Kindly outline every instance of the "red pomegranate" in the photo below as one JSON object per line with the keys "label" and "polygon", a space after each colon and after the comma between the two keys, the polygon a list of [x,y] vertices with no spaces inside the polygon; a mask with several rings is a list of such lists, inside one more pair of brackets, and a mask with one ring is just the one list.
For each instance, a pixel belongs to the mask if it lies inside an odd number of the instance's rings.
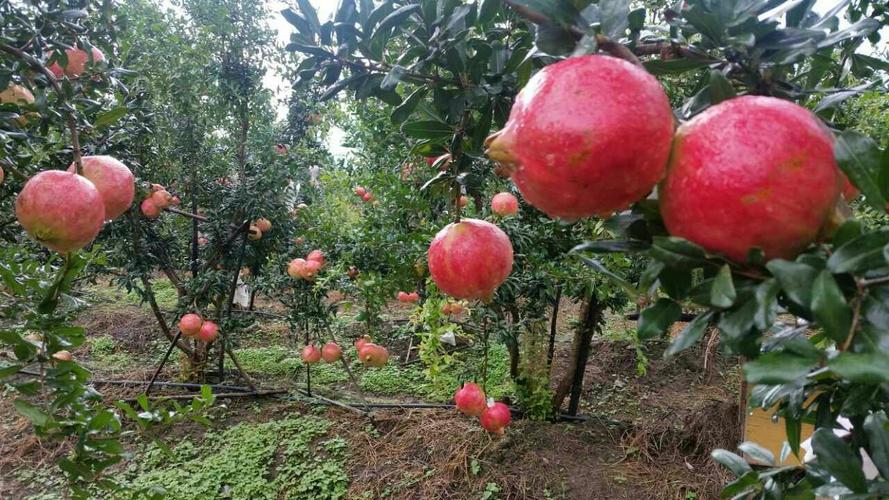
{"label": "red pomegranate", "polygon": [[[61,78],[63,74],[73,78],[79,77],[84,71],[89,60],[89,56],[85,50],[77,48],[65,49],[67,61],[63,69],[58,62],[54,62],[50,65],[49,69],[56,78]],[[96,64],[106,61],[105,57],[101,50],[93,46],[91,50],[92,56],[92,63]]]}
{"label": "red pomegranate", "polygon": [[157,207],[162,210],[167,208],[170,206],[172,199],[172,195],[167,191],[162,189],[154,192],[150,198]]}
{"label": "red pomegranate", "polygon": [[202,246],[208,244],[209,242],[209,240],[205,237],[199,237],[197,241],[198,245]]}
{"label": "red pomegranate", "polygon": [[318,250],[313,250],[307,255],[306,260],[309,261],[314,261],[318,262],[321,267],[323,267],[325,263],[325,257],[322,251]]}
{"label": "red pomegranate", "polygon": [[0,168],[0,184],[2,184],[5,179],[5,173],[1,166]]}
{"label": "red pomegranate", "polygon": [[342,349],[334,342],[329,342],[323,346],[321,350],[321,356],[324,361],[330,363],[334,362],[340,359],[342,355]]}
{"label": "red pomegranate", "polygon": [[387,350],[383,347],[369,342],[366,342],[359,351],[359,360],[367,367],[382,367],[387,363],[389,355]]}
{"label": "red pomegranate", "polygon": [[255,224],[251,224],[248,229],[247,237],[251,240],[255,241],[261,239],[262,235],[262,231]]}
{"label": "red pomegranate", "polygon": [[[0,92],[0,103],[9,103],[14,104],[20,107],[31,105],[35,102],[35,98],[33,94],[30,90],[23,86],[15,84],[10,84]],[[26,126],[31,119],[40,115],[34,112],[30,112],[21,114],[15,121],[19,126]],[[0,173],[0,182],[2,182],[2,173]]]}
{"label": "red pomegranate", "polygon": [[366,202],[372,202],[374,199],[373,193],[367,192],[362,196],[362,199]]}
{"label": "red pomegranate", "polygon": [[302,360],[307,364],[313,364],[319,362],[322,358],[322,352],[313,344],[308,344],[302,351]]}
{"label": "red pomegranate", "polygon": [[73,356],[69,351],[65,350],[61,350],[52,354],[53,359],[60,361],[73,361]]}
{"label": "red pomegranate", "polygon": [[360,272],[357,267],[351,265],[348,269],[347,274],[349,278],[353,280],[357,278],[360,274]]}
{"label": "red pomegranate", "polygon": [[289,148],[287,145],[281,144],[276,144],[275,146],[275,150],[276,154],[281,155],[285,155],[289,152]]}
{"label": "red pomegranate", "polygon": [[496,402],[491,405],[485,407],[480,417],[480,422],[483,428],[492,433],[504,435],[504,430],[509,424],[511,420],[511,413],[509,407],[503,403]]}
{"label": "red pomegranate", "polygon": [[357,352],[358,350],[359,354],[361,350],[366,344],[371,343],[371,340],[369,336],[365,335],[357,339],[354,344]]}
{"label": "red pomegranate", "polygon": [[294,244],[298,245],[302,245],[304,243],[305,239],[306,238],[299,236],[301,237],[296,237],[294,240]]}
{"label": "red pomegranate", "polygon": [[140,205],[140,209],[144,216],[149,219],[154,219],[159,217],[161,210],[155,205],[150,197],[142,201]]}
{"label": "red pomegranate", "polygon": [[495,225],[485,221],[474,219],[464,219],[458,223],[451,223],[441,230],[434,238],[428,250],[429,271],[434,281],[441,291],[456,298],[489,301],[499,285],[503,283],[511,272],[513,263],[513,250],[509,239],[505,233]]}
{"label": "red pomegranate", "polygon": [[92,182],[80,175],[58,170],[48,170],[38,173],[29,179],[17,197],[15,205],[16,216],[23,229],[38,242],[50,249],[62,253],[67,253],[84,247],[95,239],[102,227],[105,219],[105,209],[101,195]]}
{"label": "red pomegranate", "polygon": [[666,178],[659,189],[661,211],[667,230],[673,235],[685,238],[702,246],[710,252],[722,254],[735,261],[744,262],[752,248],[761,248],[767,258],[792,258],[812,243],[839,198],[842,181],[834,158],[832,137],[811,112],[793,103],[772,97],[746,96],[726,101],[710,108],[679,128]]}
{"label": "red pomegranate", "polygon": [[[129,168],[121,162],[110,156],[98,155],[100,156],[82,156],[83,175],[93,183],[104,201],[106,220],[114,220],[128,209],[133,201],[135,193],[135,179]],[[72,163],[68,170],[70,172],[76,172],[76,164]]]}
{"label": "red pomegranate", "polygon": [[190,313],[182,316],[179,322],[179,328],[183,335],[187,337],[192,337],[198,335],[203,325],[203,320],[200,315],[194,313]]}
{"label": "red pomegranate", "polygon": [[170,203],[171,205],[176,207],[180,206],[181,202],[181,199],[177,196],[173,196],[170,201]]}
{"label": "red pomegranate", "polygon": [[367,193],[367,191],[364,187],[358,186],[354,188],[354,192],[357,196],[362,197]]}
{"label": "red pomegranate", "polygon": [[569,59],[547,66],[534,75],[517,97],[506,127],[488,139],[488,156],[511,169],[513,180],[527,201],[550,216],[570,220],[597,215],[603,217],[624,209],[645,196],[664,175],[673,133],[673,114],[666,94],[656,79],[643,69],[624,60],[602,55],[588,55]]}
{"label": "red pomegranate", "polygon": [[305,268],[306,264],[306,260],[301,258],[296,258],[291,261],[288,266],[287,272],[290,277],[294,278],[302,278]]}
{"label": "red pomegranate", "polygon": [[255,221],[254,225],[258,228],[260,232],[264,233],[269,231],[272,227],[272,223],[268,219],[264,218],[260,218]]}
{"label": "red pomegranate", "polygon": [[512,215],[518,212],[518,201],[515,196],[507,192],[501,192],[494,196],[491,201],[491,208],[494,213],[501,217]]}
{"label": "red pomegranate", "polygon": [[215,322],[207,320],[202,325],[197,335],[198,339],[205,342],[209,343],[216,339],[218,335],[218,326]]}
{"label": "red pomegranate", "polygon": [[860,193],[860,191],[841,170],[840,172],[840,176],[842,184],[842,193],[845,200],[851,201],[858,197]]}
{"label": "red pomegranate", "polygon": [[468,203],[468,197],[464,195],[462,195],[457,199],[457,203],[461,208],[466,206]]}
{"label": "red pomegranate", "polygon": [[456,393],[454,398],[457,409],[468,416],[481,416],[483,412],[487,407],[485,395],[481,388],[477,384],[470,382],[466,382]]}
{"label": "red pomegranate", "polygon": [[317,273],[322,268],[321,263],[315,260],[306,260],[304,268],[303,267],[302,278],[307,280],[312,281]]}

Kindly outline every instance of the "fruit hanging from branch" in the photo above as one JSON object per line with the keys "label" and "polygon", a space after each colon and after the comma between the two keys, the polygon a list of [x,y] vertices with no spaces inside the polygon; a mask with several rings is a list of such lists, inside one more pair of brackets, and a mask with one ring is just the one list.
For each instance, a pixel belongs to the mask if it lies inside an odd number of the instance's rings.
{"label": "fruit hanging from branch", "polygon": [[504,217],[518,213],[518,201],[516,197],[510,193],[506,192],[502,192],[493,196],[491,203],[491,208],[494,213],[501,217]]}
{"label": "fruit hanging from branch", "polygon": [[339,345],[334,342],[328,342],[322,347],[321,352],[321,356],[324,361],[328,363],[334,362],[338,360],[342,357],[342,350]]}
{"label": "fruit hanging from branch", "polygon": [[251,224],[248,229],[248,235],[247,235],[249,239],[255,241],[261,239],[262,235],[262,231],[255,224]]}
{"label": "fruit hanging from branch", "polygon": [[272,229],[272,223],[268,219],[264,218],[258,218],[253,224],[258,228],[260,232],[265,233]]}
{"label": "fruit hanging from branch", "polygon": [[15,208],[16,217],[24,230],[39,243],[50,249],[64,254],[84,247],[93,241],[102,228],[105,218],[105,210],[103,200],[95,185],[86,178],[77,174],[58,170],[48,170],[38,173],[29,179],[16,199]]}
{"label": "fruit hanging from branch", "polygon": [[700,245],[710,252],[722,254],[735,261],[744,262],[752,248],[760,248],[767,259],[780,258],[791,259],[813,242],[840,197],[842,179],[834,158],[833,139],[827,130],[809,110],[782,99],[758,96],[745,96],[729,100],[712,107],[684,124],[678,129],[667,175],[659,190],[661,212],[667,229],[672,235],[682,237]]}
{"label": "fruit hanging from branch", "polygon": [[387,350],[383,347],[373,343],[367,342],[359,349],[359,360],[367,367],[382,367],[388,362],[389,354]]}
{"label": "fruit hanging from branch", "polygon": [[[111,221],[123,214],[132,204],[135,194],[135,179],[129,168],[121,162],[110,156],[101,155],[97,156],[83,156],[82,161],[82,175],[91,181],[99,192],[104,202],[106,220]],[[72,163],[67,171],[76,173],[76,164]],[[167,191],[157,191],[165,193]]]}
{"label": "fruit hanging from branch", "polygon": [[155,219],[160,216],[161,210],[154,203],[150,197],[145,199],[144,199],[140,205],[140,209],[142,213],[146,218],[151,219]]}
{"label": "fruit hanging from branch", "polygon": [[[62,78],[63,75],[73,78],[79,77],[85,70],[90,57],[85,50],[78,48],[65,49],[66,59],[68,60],[64,63],[64,67],[60,66],[60,61],[54,62],[49,66],[49,70],[57,78]],[[101,50],[95,47],[91,47],[92,64],[101,63],[107,61]]]}
{"label": "fruit hanging from branch", "polygon": [[464,414],[468,416],[481,416],[483,412],[487,407],[486,398],[482,389],[476,384],[472,382],[466,382],[455,394],[454,399],[457,409]]}
{"label": "fruit hanging from branch", "polygon": [[321,350],[317,348],[314,344],[309,344],[303,348],[302,353],[302,359],[304,363],[309,364],[314,364],[318,362],[322,359],[322,354]]}
{"label": "fruit hanging from branch", "polygon": [[497,288],[504,282],[511,272],[513,263],[513,248],[507,235],[495,225],[478,219],[464,219],[459,222],[448,224],[435,236],[428,250],[428,266],[431,277],[441,291],[458,299],[490,301]]}
{"label": "fruit hanging from branch", "polygon": [[643,69],[624,60],[602,55],[588,55],[569,59],[547,66],[533,76],[517,97],[505,128],[488,138],[486,155],[507,168],[526,201],[551,217],[574,220],[595,215],[604,217],[625,209],[648,194],[663,176],[669,155],[674,125],[672,109],[664,91],[656,79]]}
{"label": "fruit hanging from branch", "polygon": [[179,322],[179,328],[183,335],[187,337],[192,337],[197,336],[199,332],[200,332],[204,322],[201,316],[195,313],[190,313],[182,316]]}
{"label": "fruit hanging from branch", "polygon": [[202,341],[209,343],[216,339],[218,335],[218,326],[215,322],[207,320],[208,321],[204,321],[200,329],[197,334],[197,338]]}

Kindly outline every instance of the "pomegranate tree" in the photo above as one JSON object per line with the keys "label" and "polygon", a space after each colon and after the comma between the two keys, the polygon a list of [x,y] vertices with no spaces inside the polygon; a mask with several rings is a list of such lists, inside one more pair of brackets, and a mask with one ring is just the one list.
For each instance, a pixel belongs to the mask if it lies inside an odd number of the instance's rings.
{"label": "pomegranate tree", "polygon": [[[86,156],[82,157],[83,176],[90,180],[95,186],[102,198],[104,203],[106,220],[114,220],[128,209],[132,203],[135,195],[135,179],[129,168],[121,162],[110,156],[100,155],[98,156]],[[69,172],[76,172],[76,166],[73,162],[69,168]]]}
{"label": "pomegranate tree", "polygon": [[504,282],[511,272],[513,263],[513,251],[511,243],[505,233],[495,225],[485,221],[474,219],[464,219],[459,222],[447,225],[434,238],[428,250],[428,258],[430,275],[441,291],[454,297],[462,299],[489,301],[498,287]]}
{"label": "pomegranate tree", "polygon": [[470,382],[466,382],[456,393],[454,398],[457,409],[467,416],[481,416],[483,412],[487,407],[485,395],[482,389],[477,384]]}
{"label": "pomegranate tree", "polygon": [[661,210],[668,232],[699,244],[710,252],[722,254],[736,261],[745,261],[751,248],[760,248],[767,258],[793,258],[815,240],[823,224],[839,198],[842,180],[835,160],[831,135],[807,109],[781,99],[757,96],[745,96],[726,101],[710,108],[679,128],[666,178],[659,191]]}
{"label": "pomegranate tree", "polygon": [[498,401],[486,406],[480,416],[480,422],[483,428],[492,433],[504,435],[504,430],[509,424],[511,420],[511,413],[509,407],[505,404]]}
{"label": "pomegranate tree", "polygon": [[674,124],[672,110],[664,90],[653,76],[643,69],[624,60],[602,55],[588,55],[569,59],[547,66],[534,75],[517,97],[506,126],[488,140],[487,155],[509,169],[513,180],[527,201],[550,216],[571,220],[595,215],[605,217],[624,209],[647,194],[664,175],[669,154]]}
{"label": "pomegranate tree", "polygon": [[15,208],[16,216],[23,229],[33,238],[46,247],[61,253],[67,253],[84,247],[95,239],[102,227],[105,219],[105,210],[102,198],[94,184],[84,177],[73,173],[56,170],[49,170],[38,173],[29,179],[16,199]]}

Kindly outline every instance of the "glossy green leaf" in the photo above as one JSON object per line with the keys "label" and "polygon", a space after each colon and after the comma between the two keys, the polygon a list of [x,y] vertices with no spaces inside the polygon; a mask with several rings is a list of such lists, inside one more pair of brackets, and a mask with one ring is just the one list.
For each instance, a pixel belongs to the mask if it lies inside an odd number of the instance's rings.
{"label": "glossy green leaf", "polygon": [[744,364],[745,379],[752,384],[783,384],[795,382],[804,377],[818,365],[817,359],[801,356],[789,352],[773,351],[764,354],[753,360]]}
{"label": "glossy green leaf", "polygon": [[422,120],[424,121],[405,122],[401,128],[402,132],[411,137],[426,139],[439,139],[450,138],[454,133],[453,128],[448,124],[433,120]]}
{"label": "glossy green leaf", "polygon": [[725,467],[734,474],[739,477],[752,470],[749,464],[740,456],[727,450],[721,449],[716,449],[711,452],[711,457],[718,463]]}
{"label": "glossy green leaf", "polygon": [[709,324],[713,314],[712,312],[707,312],[696,317],[679,333],[665,352],[663,357],[670,357],[686,349],[700,340]]}
{"label": "glossy green leaf", "polygon": [[879,384],[889,382],[889,355],[881,352],[865,353],[842,352],[828,362],[828,367],[839,376],[854,383],[873,384]]}
{"label": "glossy green leaf", "polygon": [[837,436],[828,428],[819,428],[814,433],[812,439],[813,450],[817,458],[818,464],[855,493],[863,493],[867,491],[867,485],[862,466],[860,455],[851,449],[849,445]]}
{"label": "glossy green leaf", "polygon": [[769,465],[775,465],[775,459],[774,454],[770,451],[755,443],[749,441],[745,441],[738,446],[739,449],[753,459],[762,464]]}
{"label": "glossy green leaf", "polygon": [[653,305],[642,311],[639,318],[637,330],[637,336],[643,340],[660,336],[675,322],[680,319],[682,311],[680,305],[674,301],[666,298],[661,298]]}
{"label": "glossy green leaf", "polygon": [[732,279],[732,275],[730,267],[727,263],[720,270],[717,274],[710,289],[710,302],[714,307],[723,308],[728,308],[733,305],[737,295]]}
{"label": "glossy green leaf", "polygon": [[627,29],[629,23],[628,19],[629,11],[629,0],[600,0],[598,5],[600,13],[601,27],[604,34],[610,38],[617,40],[623,37]]}
{"label": "glossy green leaf", "polygon": [[723,73],[717,70],[711,70],[710,75],[709,86],[710,102],[712,106],[721,102],[735,97],[736,95],[735,89]]}
{"label": "glossy green leaf", "polygon": [[880,183],[881,165],[881,151],[873,140],[857,131],[847,130],[837,136],[835,146],[835,152],[837,163],[853,183],[864,195],[867,202],[879,212],[884,212],[887,201],[884,193],[886,188],[881,187]]}
{"label": "glossy green leaf", "polygon": [[696,59],[680,58],[681,59],[663,60],[655,59],[643,62],[643,65],[647,71],[655,75],[676,75],[698,70],[708,66],[708,62]]}
{"label": "glossy green leaf", "polygon": [[812,290],[811,286],[818,273],[816,269],[806,264],[778,259],[775,259],[768,262],[766,266],[770,272],[774,275],[787,297],[802,307],[809,309],[811,304],[812,296]]}
{"label": "glossy green leaf", "polygon": [[421,87],[410,94],[400,105],[393,109],[390,117],[394,124],[402,123],[409,118],[419,103],[425,96],[427,92],[427,88]]}
{"label": "glossy green leaf", "polygon": [[100,113],[95,120],[94,125],[97,128],[102,128],[115,123],[125,116],[127,114],[128,110],[126,106],[118,106],[106,112]]}
{"label": "glossy green leaf", "polygon": [[695,244],[683,239],[675,237],[655,237],[653,241],[653,245],[650,252],[653,257],[671,266],[690,268],[699,267],[707,262],[705,252],[702,248]]}
{"label": "glossy green leaf", "polygon": [[883,250],[889,242],[889,231],[883,231],[869,232],[847,242],[835,250],[827,262],[827,268],[834,273],[860,272],[888,266]]}
{"label": "glossy green leaf", "polygon": [[885,478],[889,478],[889,422],[884,411],[879,411],[867,416],[864,423],[864,428],[868,438],[868,442],[870,446],[870,457],[880,473]]}
{"label": "glossy green leaf", "polygon": [[830,271],[825,270],[818,274],[812,285],[812,303],[811,308],[817,322],[830,338],[838,342],[844,341],[850,332],[852,320],[852,311]]}
{"label": "glossy green leaf", "polygon": [[16,409],[21,415],[25,417],[35,426],[41,427],[49,424],[52,420],[52,418],[39,408],[31,403],[21,399],[16,399],[13,404]]}

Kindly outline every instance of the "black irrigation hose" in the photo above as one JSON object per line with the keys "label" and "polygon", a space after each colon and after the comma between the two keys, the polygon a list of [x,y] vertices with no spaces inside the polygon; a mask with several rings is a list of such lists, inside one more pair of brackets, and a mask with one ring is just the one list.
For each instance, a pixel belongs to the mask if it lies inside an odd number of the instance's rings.
{"label": "black irrigation hose", "polygon": [[[152,385],[158,386],[192,388],[199,389],[205,385],[212,389],[216,389],[245,392],[248,393],[253,391],[248,387],[207,384],[167,382],[156,382]],[[89,380],[87,383],[99,385],[118,385],[131,386],[145,385],[147,382],[143,380],[113,380],[98,379],[94,380]],[[39,376],[39,372],[34,372],[27,370],[21,370],[16,373],[33,376]]]}

